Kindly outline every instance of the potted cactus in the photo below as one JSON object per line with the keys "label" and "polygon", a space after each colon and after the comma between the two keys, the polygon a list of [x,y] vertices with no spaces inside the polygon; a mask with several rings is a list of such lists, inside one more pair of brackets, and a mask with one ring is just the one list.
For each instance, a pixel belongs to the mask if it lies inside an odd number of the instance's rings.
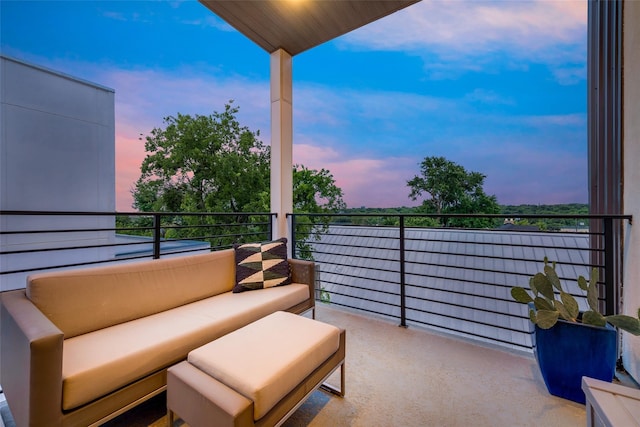
{"label": "potted cactus", "polygon": [[534,351],[543,378],[549,392],[554,395],[580,403],[586,402],[581,386],[582,375],[610,382],[613,380],[618,352],[617,327],[634,335],[640,335],[640,319],[625,315],[613,315],[605,316],[600,313],[598,305],[598,270],[594,268],[588,281],[582,276],[578,277],[577,282],[581,290],[585,291],[589,310],[581,312],[577,301],[572,295],[564,290],[555,269],[555,262],[551,264],[545,256],[543,271],[536,274],[530,279],[528,291],[521,287],[512,287],[511,296],[518,302],[529,305],[529,317],[534,326]]}

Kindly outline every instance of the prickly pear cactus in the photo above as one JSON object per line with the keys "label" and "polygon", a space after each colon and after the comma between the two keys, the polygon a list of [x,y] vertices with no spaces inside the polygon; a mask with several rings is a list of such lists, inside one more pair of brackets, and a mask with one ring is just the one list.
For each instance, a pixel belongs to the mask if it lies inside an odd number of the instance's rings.
{"label": "prickly pear cactus", "polygon": [[[563,290],[561,282],[555,270],[556,262],[550,263],[545,256],[543,271],[535,274],[529,281],[530,292],[520,286],[511,288],[511,294],[515,301],[525,304],[533,303],[535,310],[530,308],[529,315],[531,321],[543,329],[548,329],[552,327],[561,319],[571,322],[579,322],[579,305],[573,296]],[[625,315],[618,315],[604,316],[599,312],[598,303],[598,270],[593,268],[588,282],[582,275],[577,280],[580,289],[586,292],[587,301],[590,309],[582,313],[581,322],[597,326],[604,326],[607,322],[634,335],[640,335],[640,309],[637,318]]]}

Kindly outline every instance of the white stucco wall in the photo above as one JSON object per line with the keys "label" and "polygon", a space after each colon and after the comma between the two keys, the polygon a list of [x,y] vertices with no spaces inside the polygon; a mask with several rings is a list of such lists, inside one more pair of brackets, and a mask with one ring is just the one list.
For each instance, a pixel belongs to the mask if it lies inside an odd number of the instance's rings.
{"label": "white stucco wall", "polygon": [[[623,132],[624,166],[624,213],[633,215],[633,223],[626,232],[624,260],[625,264],[624,290],[623,301],[626,315],[637,316],[637,311],[640,306],[640,24],[640,1],[624,1],[623,32],[624,53],[623,62],[624,128]],[[640,380],[640,338],[624,333],[623,338],[623,359],[625,367],[636,380]]]}
{"label": "white stucco wall", "polygon": [[[0,210],[72,211],[115,212],[115,136],[114,91],[110,89],[31,64],[0,56]],[[113,243],[114,232],[91,232],[87,233],[56,233],[0,236],[0,251],[12,251],[40,248]],[[3,215],[0,220],[1,230],[57,230],[69,228],[114,228],[114,218],[93,216],[79,217],[58,216],[36,217]],[[32,254],[0,255],[0,270],[7,271],[40,266],[58,264],[113,258],[113,249],[101,248]],[[24,286],[26,274],[0,275],[0,291]]]}

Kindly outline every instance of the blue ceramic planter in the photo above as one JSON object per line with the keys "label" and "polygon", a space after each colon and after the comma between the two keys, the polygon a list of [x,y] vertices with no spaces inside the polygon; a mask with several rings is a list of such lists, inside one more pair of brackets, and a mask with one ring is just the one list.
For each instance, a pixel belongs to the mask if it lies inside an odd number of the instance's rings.
{"label": "blue ceramic planter", "polygon": [[542,375],[548,390],[551,394],[580,403],[585,403],[585,396],[581,388],[582,375],[609,382],[613,380],[617,355],[617,330],[608,324],[604,327],[598,327],[559,320],[556,325],[549,329],[540,329],[536,324],[535,329],[535,354]]}

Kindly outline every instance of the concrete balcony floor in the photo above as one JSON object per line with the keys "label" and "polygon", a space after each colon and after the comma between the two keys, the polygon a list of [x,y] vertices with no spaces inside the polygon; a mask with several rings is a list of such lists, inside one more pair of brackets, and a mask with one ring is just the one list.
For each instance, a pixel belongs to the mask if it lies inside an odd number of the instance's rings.
{"label": "concrete balcony floor", "polygon": [[[364,426],[368,427],[415,426],[537,426],[583,426],[587,423],[584,406],[551,395],[547,392],[534,358],[471,343],[465,340],[437,334],[413,327],[404,329],[386,320],[342,310],[328,305],[318,303],[316,319],[347,329],[346,395],[343,399],[318,390],[291,416],[284,426]],[[165,426],[163,394],[156,401],[125,414],[109,423],[108,427],[123,426]],[[336,372],[328,381],[339,387],[339,376]],[[175,427],[185,425],[178,420]]]}
{"label": "concrete balcony floor", "polygon": [[[328,305],[318,303],[316,319],[347,329],[346,395],[343,399],[318,390],[288,419],[284,426],[354,426],[379,427],[406,426],[509,426],[583,426],[587,423],[584,406],[550,395],[546,389],[533,357],[474,344],[468,341],[433,333],[417,328],[402,328],[386,320],[342,310]],[[161,395],[109,422],[105,427],[158,427],[166,425],[165,410],[165,394]],[[328,382],[339,387],[339,374],[335,372]],[[186,425],[178,420],[174,427]]]}
{"label": "concrete balcony floor", "polygon": [[[471,343],[465,340],[437,334],[418,328],[402,328],[386,320],[345,311],[318,303],[317,319],[347,329],[346,396],[342,400],[317,391],[287,422],[286,426],[500,426],[585,426],[586,418],[584,406],[550,395],[547,391],[534,358]],[[335,375],[328,382],[339,386],[339,376]]]}

